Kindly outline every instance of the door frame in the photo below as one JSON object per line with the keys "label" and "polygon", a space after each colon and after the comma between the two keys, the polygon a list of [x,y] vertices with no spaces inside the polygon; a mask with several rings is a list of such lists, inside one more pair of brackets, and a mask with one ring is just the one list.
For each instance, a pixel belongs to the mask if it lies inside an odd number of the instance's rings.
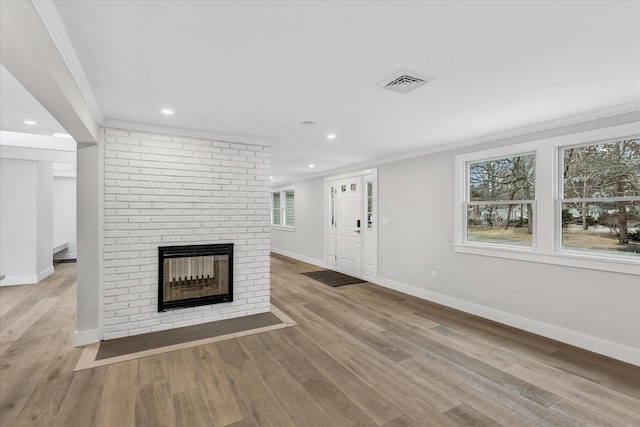
{"label": "door frame", "polygon": [[[328,249],[328,241],[327,237],[332,227],[335,230],[335,224],[332,226],[329,224],[330,216],[330,185],[333,183],[335,187],[338,180],[355,177],[362,177],[362,201],[361,205],[363,222],[363,244],[361,244],[361,273],[359,278],[370,280],[374,280],[377,278],[378,228],[378,221],[377,168],[373,168],[326,177],[324,180],[323,195],[324,201],[323,205],[324,209],[323,222],[323,240],[325,268],[336,270],[336,259],[329,260]],[[366,208],[367,206],[367,182],[372,182],[372,203],[373,211],[371,228],[367,228]],[[366,251],[364,241],[366,235],[368,239],[373,239],[373,243],[369,245]],[[365,259],[371,260],[370,264],[365,269]],[[334,204],[336,210],[337,208],[337,199],[334,199]],[[336,253],[336,248],[334,248],[334,253]],[[333,243],[337,244],[337,240]]]}

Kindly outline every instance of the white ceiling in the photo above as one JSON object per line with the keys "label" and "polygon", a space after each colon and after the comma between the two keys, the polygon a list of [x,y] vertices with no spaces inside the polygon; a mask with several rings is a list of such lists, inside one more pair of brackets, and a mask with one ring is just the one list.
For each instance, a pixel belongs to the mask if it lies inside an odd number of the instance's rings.
{"label": "white ceiling", "polygon": [[[373,1],[341,2],[105,1],[62,1],[54,2],[80,66],[107,123],[131,122],[203,132],[230,139],[272,142],[274,183],[410,153],[419,153],[565,117],[640,106],[640,1],[502,2],[393,2]],[[433,81],[406,95],[380,89],[384,80],[402,68],[434,77]],[[174,116],[162,116],[161,108],[173,108]],[[313,127],[300,126],[303,121],[317,122]],[[326,138],[328,132],[338,135],[333,142]]]}
{"label": "white ceiling", "polygon": [[[52,136],[55,133],[67,133],[64,129],[56,120],[14,77],[4,66],[0,64],[0,130],[5,131],[27,133]],[[26,121],[32,121],[36,123],[35,125],[23,123]],[[0,138],[0,143],[5,142],[4,138]]]}

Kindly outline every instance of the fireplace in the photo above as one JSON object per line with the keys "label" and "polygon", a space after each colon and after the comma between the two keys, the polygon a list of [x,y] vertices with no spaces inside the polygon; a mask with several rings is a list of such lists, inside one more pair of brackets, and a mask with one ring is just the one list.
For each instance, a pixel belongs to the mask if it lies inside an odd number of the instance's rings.
{"label": "fireplace", "polygon": [[179,308],[199,306],[233,301],[233,244],[210,244],[208,245],[196,245],[159,247],[158,312]]}

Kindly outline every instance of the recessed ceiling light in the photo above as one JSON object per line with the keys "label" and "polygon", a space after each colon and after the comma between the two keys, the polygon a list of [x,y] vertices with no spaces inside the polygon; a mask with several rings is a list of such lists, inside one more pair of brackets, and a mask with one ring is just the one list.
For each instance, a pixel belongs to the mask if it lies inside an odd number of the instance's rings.
{"label": "recessed ceiling light", "polygon": [[31,125],[35,125],[38,124],[34,121],[29,120],[25,120],[24,123],[24,124]]}
{"label": "recessed ceiling light", "polygon": [[309,164],[308,167],[310,168],[314,168],[314,164]]}
{"label": "recessed ceiling light", "polygon": [[271,176],[270,175],[270,179],[273,179],[275,177]]}
{"label": "recessed ceiling light", "polygon": [[174,114],[173,110],[169,109],[162,109],[161,112],[166,115],[170,115]]}
{"label": "recessed ceiling light", "polygon": [[55,137],[71,139],[72,138],[70,134],[66,133],[54,133],[53,136]]}
{"label": "recessed ceiling light", "polygon": [[336,135],[334,134],[328,134],[327,137],[328,139],[332,140],[336,138]]}

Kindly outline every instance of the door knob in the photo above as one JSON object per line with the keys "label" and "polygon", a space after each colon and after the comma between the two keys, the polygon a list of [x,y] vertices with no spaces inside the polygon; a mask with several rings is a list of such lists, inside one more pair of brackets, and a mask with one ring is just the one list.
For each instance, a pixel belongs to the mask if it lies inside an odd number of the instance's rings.
{"label": "door knob", "polygon": [[362,231],[360,230],[354,230],[354,232],[359,233]]}

